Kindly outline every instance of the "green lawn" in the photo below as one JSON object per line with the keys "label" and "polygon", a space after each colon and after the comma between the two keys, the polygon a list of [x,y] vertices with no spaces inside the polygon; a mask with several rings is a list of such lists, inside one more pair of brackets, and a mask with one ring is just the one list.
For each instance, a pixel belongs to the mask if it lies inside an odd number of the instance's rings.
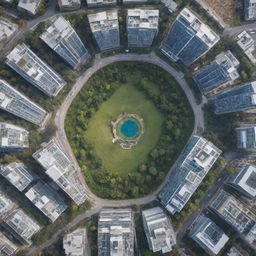
{"label": "green lawn", "polygon": [[[164,117],[154,105],[154,103],[147,99],[143,93],[133,85],[132,81],[122,85],[111,97],[101,105],[98,111],[94,114],[89,123],[88,129],[86,132],[86,140],[94,147],[95,153],[102,161],[103,165],[107,170],[117,172],[125,175],[132,171],[135,171],[138,166],[146,161],[148,153],[155,147],[161,134]],[[119,143],[112,143],[113,137],[110,122],[123,112],[138,114],[144,119],[145,131],[143,135],[136,146],[129,150],[122,149]]]}

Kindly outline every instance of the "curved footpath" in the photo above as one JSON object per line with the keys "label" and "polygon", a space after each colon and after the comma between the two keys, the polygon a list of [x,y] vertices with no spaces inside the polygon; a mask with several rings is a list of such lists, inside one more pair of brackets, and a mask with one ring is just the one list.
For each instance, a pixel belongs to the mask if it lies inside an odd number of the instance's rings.
{"label": "curved footpath", "polygon": [[120,54],[102,59],[97,59],[92,67],[85,71],[83,75],[76,82],[57,112],[55,118],[55,123],[57,127],[56,137],[61,146],[73,161],[77,169],[80,170],[80,178],[81,182],[85,185],[87,192],[88,197],[92,200],[95,204],[103,206],[124,206],[133,204],[144,204],[149,202],[155,199],[156,194],[161,190],[165,183],[164,183],[152,194],[148,196],[138,199],[126,200],[108,200],[102,199],[96,196],[92,193],[88,187],[85,182],[79,166],[70,146],[65,132],[65,118],[68,110],[72,102],[84,85],[89,79],[93,74],[102,68],[112,63],[120,61],[135,61],[146,62],[154,64],[160,67],[166,71],[176,79],[184,91],[193,110],[195,121],[194,127],[193,134],[196,134],[198,130],[204,130],[204,118],[202,109],[202,105],[197,105],[194,95],[184,78],[184,74],[176,70],[167,63],[155,55],[153,54]]}
{"label": "curved footpath", "polygon": [[134,205],[143,205],[155,200],[158,193],[166,183],[170,174],[175,167],[176,163],[172,166],[163,183],[159,186],[157,190],[150,194],[142,198],[125,200],[109,200],[100,198],[92,193],[86,183],[68,141],[65,133],[64,124],[66,114],[72,102],[84,85],[93,74],[102,68],[112,63],[120,61],[136,61],[152,63],[162,68],[175,78],[185,93],[191,106],[192,107],[195,119],[194,128],[192,135],[196,134],[200,130],[204,130],[205,127],[204,122],[204,117],[202,109],[203,104],[198,105],[192,91],[184,78],[184,74],[175,69],[162,59],[153,54],[120,54],[102,59],[96,59],[93,66],[86,70],[80,78],[78,79],[58,110],[55,117],[55,123],[58,129],[56,133],[56,137],[61,146],[73,161],[75,165],[78,169],[80,174],[80,178],[86,188],[88,196],[93,204],[91,209],[80,215],[64,227],[57,231],[57,233],[50,239],[40,246],[31,248],[28,255],[33,255],[34,252],[38,250],[42,250],[48,247],[53,243],[58,240],[59,236],[63,234],[63,233],[76,225],[81,221],[99,212],[104,207],[128,207]]}

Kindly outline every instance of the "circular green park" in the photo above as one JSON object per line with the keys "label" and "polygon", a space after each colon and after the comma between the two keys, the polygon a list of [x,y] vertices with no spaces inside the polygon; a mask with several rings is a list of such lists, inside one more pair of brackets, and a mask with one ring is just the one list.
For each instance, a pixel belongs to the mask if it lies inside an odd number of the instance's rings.
{"label": "circular green park", "polygon": [[193,113],[184,93],[174,78],[166,72],[155,65],[137,62],[119,62],[107,66],[94,74],[84,86],[72,103],[68,111],[65,122],[65,130],[71,146],[85,177],[86,181],[92,192],[103,198],[120,199],[133,198],[145,195],[156,189],[163,180],[180,153],[190,136],[194,125]]}

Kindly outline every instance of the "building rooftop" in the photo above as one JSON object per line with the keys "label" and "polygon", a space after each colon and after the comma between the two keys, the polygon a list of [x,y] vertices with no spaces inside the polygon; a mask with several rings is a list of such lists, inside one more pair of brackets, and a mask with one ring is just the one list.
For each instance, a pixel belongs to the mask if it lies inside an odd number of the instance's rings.
{"label": "building rooftop", "polygon": [[84,59],[89,57],[89,54],[87,50],[77,34],[71,25],[69,21],[60,16],[52,23],[40,37],[43,41],[67,62],[74,68],[78,67],[82,63]]}
{"label": "building rooftop", "polygon": [[133,214],[131,209],[105,209],[100,212],[98,223],[98,256],[111,255],[134,256],[134,223]]}
{"label": "building rooftop", "polygon": [[238,45],[241,49],[247,56],[254,65],[256,65],[256,57],[255,42],[253,38],[245,31],[244,31],[238,35],[238,39],[237,43]]}
{"label": "building rooftop", "polygon": [[256,167],[252,165],[241,163],[238,166],[238,172],[235,174],[233,176],[229,183],[234,186],[237,190],[242,192],[243,194],[253,198],[256,197]]}
{"label": "building rooftop", "polygon": [[255,20],[256,18],[256,1],[254,0],[244,0],[244,8],[245,16],[245,20]]}
{"label": "building rooftop", "polygon": [[34,179],[34,177],[32,171],[22,163],[17,162],[13,162],[6,165],[0,165],[0,174],[4,177],[14,186],[20,191],[24,191],[32,182]]}
{"label": "building rooftop", "polygon": [[17,251],[18,247],[11,241],[1,232],[0,233],[0,255],[3,256],[10,256],[12,255]]}
{"label": "building rooftop", "polygon": [[248,125],[249,126],[239,127],[241,128],[236,128],[237,146],[240,149],[251,150],[255,150],[256,148],[256,126]]}
{"label": "building rooftop", "polygon": [[220,227],[216,225],[213,221],[206,217],[201,215],[196,221],[196,223],[193,227],[190,234],[191,238],[210,255],[213,256],[217,255],[222,249],[225,245],[228,242],[229,238]]}
{"label": "building rooftop", "polygon": [[159,10],[143,9],[128,9],[127,23],[127,27],[129,28],[133,28],[152,29],[158,29]]}
{"label": "building rooftop", "polygon": [[86,254],[87,240],[86,230],[85,228],[81,228],[75,230],[71,233],[66,234],[63,239],[63,246],[65,251],[65,255],[72,256],[83,256],[88,254]]}
{"label": "building rooftop", "polygon": [[231,248],[227,254],[227,256],[249,256],[248,252],[247,252],[240,247],[236,246],[235,246],[231,247]]}
{"label": "building rooftop", "polygon": [[20,9],[24,10],[33,15],[35,15],[37,12],[37,10],[40,5],[42,0],[19,0],[18,7],[18,9]]}
{"label": "building rooftop", "polygon": [[62,198],[48,185],[41,182],[38,182],[38,183],[29,189],[25,195],[39,210],[53,222],[67,209],[67,206]]}
{"label": "building rooftop", "polygon": [[93,35],[101,51],[103,51],[117,48],[121,47],[120,46],[119,27],[117,10],[109,10],[105,11],[87,15]]}
{"label": "building rooftop", "polygon": [[70,10],[79,9],[81,6],[81,0],[59,0],[58,3],[59,5],[61,10]]}
{"label": "building rooftop", "polygon": [[161,202],[169,212],[173,214],[181,211],[207,174],[221,154],[221,150],[208,141],[202,137],[196,136],[192,136],[179,158],[177,164],[175,168],[168,179],[168,181],[164,187],[161,191],[158,196]]}
{"label": "building rooftop", "polygon": [[16,236],[20,241],[21,242],[26,245],[31,245],[31,239],[34,234],[38,232],[41,228],[37,222],[35,221],[30,217],[21,209],[16,209],[6,218],[5,223],[12,231],[14,231]]}
{"label": "building rooftop", "polygon": [[149,47],[151,46],[156,35],[158,31],[159,10],[143,9],[128,9],[127,22],[128,45],[130,47]]}
{"label": "building rooftop", "polygon": [[18,25],[5,18],[1,17],[0,18],[0,49],[4,47],[6,43],[13,35],[17,30],[18,29]]}
{"label": "building rooftop", "polygon": [[190,65],[204,54],[218,42],[220,38],[213,30],[204,23],[195,15],[188,9],[184,8],[177,17],[175,21],[170,29],[166,39],[162,42],[161,48],[162,52],[166,55],[172,60],[176,62],[176,61],[180,60],[186,65]]}
{"label": "building rooftop", "polygon": [[13,88],[6,82],[5,81],[0,79],[0,109],[2,109],[10,113],[28,121],[37,125],[42,125],[42,124],[45,120],[47,117],[47,112],[43,109],[31,101],[26,97],[22,94]]}
{"label": "building rooftop", "polygon": [[210,206],[215,212],[236,230],[240,234],[242,238],[246,240],[251,246],[256,248],[256,222],[255,224],[256,219],[256,215],[251,211],[250,207],[229,193],[222,190],[217,195],[212,202]]}
{"label": "building rooftop", "polygon": [[179,5],[175,2],[177,1],[171,0],[161,0],[161,1],[168,9],[172,14],[177,8],[178,6]]}
{"label": "building rooftop", "polygon": [[117,2],[117,0],[86,0],[88,7],[103,6],[116,4]]}
{"label": "building rooftop", "polygon": [[162,253],[172,252],[172,248],[176,243],[176,235],[174,231],[169,218],[160,207],[155,207],[150,209],[142,211],[142,213],[144,228],[149,246],[150,249],[154,252],[162,251]]}
{"label": "building rooftop", "polygon": [[221,94],[216,96],[214,100],[214,105],[216,115],[217,114],[222,114],[241,111],[244,111],[256,108],[256,81],[253,81],[234,88]]}
{"label": "building rooftop", "polygon": [[226,84],[235,80],[239,78],[240,76],[237,70],[238,66],[239,68],[240,63],[237,59],[231,52],[232,51],[226,51],[216,56],[215,60],[208,65],[204,69],[200,70],[194,74],[194,79],[202,93],[207,93],[211,91],[224,84]]}
{"label": "building rooftop", "polygon": [[7,55],[7,59],[6,61],[7,65],[13,69],[25,79],[36,87],[43,92],[49,96],[56,96],[62,88],[66,83],[56,71],[55,71],[37,56],[33,51],[29,49],[29,47],[24,44],[19,44]]}
{"label": "building rooftop", "polygon": [[16,202],[15,204],[7,195],[6,195],[2,189],[2,187],[0,187],[0,216],[1,220],[5,220],[8,215],[15,209],[17,208]]}
{"label": "building rooftop", "polygon": [[89,14],[88,17],[91,29],[93,33],[99,31],[104,31],[116,28],[119,28],[118,19],[118,15],[117,10],[107,10],[109,11],[105,11],[92,14]]}
{"label": "building rooftop", "polygon": [[3,150],[12,150],[28,148],[29,146],[29,142],[28,137],[29,133],[27,130],[15,125],[10,124],[8,123],[0,122],[0,151]]}
{"label": "building rooftop", "polygon": [[71,161],[60,147],[56,139],[55,138],[47,143],[42,144],[40,149],[33,154],[34,159],[45,169],[46,173],[52,180],[58,184],[63,191],[67,193],[76,204],[80,204],[84,203],[87,197],[85,189],[82,183],[81,183],[78,171],[74,166]]}

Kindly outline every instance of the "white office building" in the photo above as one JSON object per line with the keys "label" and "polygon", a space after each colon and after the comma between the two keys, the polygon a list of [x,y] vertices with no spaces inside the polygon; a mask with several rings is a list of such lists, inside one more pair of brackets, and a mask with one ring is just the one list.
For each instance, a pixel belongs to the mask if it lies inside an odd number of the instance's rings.
{"label": "white office building", "polygon": [[130,9],[128,10],[127,21],[128,46],[131,47],[149,47],[152,45],[153,41],[156,36],[158,32],[159,10],[143,9]]}
{"label": "white office building", "polygon": [[46,120],[48,116],[47,112],[43,109],[31,101],[25,96],[16,90],[12,87],[5,81],[0,79],[0,109],[4,110],[27,121],[37,125],[43,125]]}
{"label": "white office building", "polygon": [[88,15],[88,18],[90,25],[91,30],[100,50],[100,51],[104,51],[116,49],[120,47],[119,27],[118,18],[118,14],[117,10],[109,10],[105,11],[91,14]]}
{"label": "white office building", "polygon": [[28,199],[46,216],[53,222],[58,219],[58,218],[67,208],[67,206],[62,198],[48,185],[41,182],[38,182],[38,183],[29,189],[25,194]]}
{"label": "white office building", "polygon": [[79,228],[70,233],[66,234],[63,239],[63,247],[65,251],[65,255],[68,256],[89,256],[88,249],[89,245],[88,244],[86,230],[85,228]]}
{"label": "white office building", "polygon": [[156,207],[142,211],[143,224],[149,247],[153,252],[157,252],[161,251],[163,254],[172,251],[172,247],[176,244],[176,235],[174,231],[169,218],[160,207]]}
{"label": "white office building", "polygon": [[194,225],[190,234],[191,238],[202,248],[211,256],[219,255],[217,254],[223,249],[227,242],[228,242],[229,238],[219,226],[218,226],[211,220],[207,217],[203,216],[199,216]]}
{"label": "white office building", "polygon": [[81,6],[81,0],[58,0],[58,4],[61,11],[71,11],[79,9]]}
{"label": "white office building", "polygon": [[115,255],[130,256],[134,256],[134,237],[135,233],[134,226],[134,218],[133,213],[131,209],[105,209],[100,212],[98,223],[98,256]]}
{"label": "white office building", "polygon": [[20,75],[30,83],[47,95],[52,97],[57,95],[66,83],[56,71],[55,71],[37,56],[33,51],[29,49],[29,47],[24,44],[20,44],[15,47],[7,56],[6,64],[9,66]]}
{"label": "white office building", "polygon": [[11,241],[1,232],[0,233],[0,255],[3,256],[10,256],[12,255],[17,251],[18,247]]}
{"label": "white office building", "polygon": [[30,15],[36,15],[39,7],[40,7],[40,5],[42,1],[43,0],[19,0],[18,6],[17,7],[19,11],[27,13]]}
{"label": "white office building", "polygon": [[0,122],[0,151],[7,151],[20,150],[25,149],[29,147],[29,141],[28,137],[29,133],[27,130],[22,128],[18,126],[3,122]]}
{"label": "white office building", "polygon": [[78,205],[84,203],[87,198],[86,191],[84,186],[79,175],[79,170],[76,169],[71,161],[60,147],[55,138],[48,143],[42,144],[40,149],[33,154],[34,159],[45,169],[47,175]]}
{"label": "white office building", "polygon": [[238,35],[237,38],[238,38],[237,43],[240,48],[246,55],[253,64],[256,65],[256,55],[255,42],[251,35],[245,31],[244,31]]}
{"label": "white office building", "polygon": [[44,42],[62,58],[75,69],[89,60],[90,56],[89,52],[85,47],[83,43],[76,32],[71,25],[69,21],[60,16],[52,23],[40,37]]}
{"label": "white office building", "polygon": [[221,153],[221,150],[217,148],[214,144],[207,140],[202,137],[196,136],[192,136],[179,158],[177,164],[175,168],[168,179],[168,181],[164,187],[161,191],[158,196],[160,201],[167,210],[172,214],[174,214],[181,211],[196,190],[219,157]]}
{"label": "white office building", "polygon": [[22,163],[18,162],[13,162],[6,165],[1,165],[0,168],[0,174],[5,178],[14,186],[20,191],[22,192],[23,191],[33,182],[34,178],[34,176],[31,170],[26,166]]}
{"label": "white office building", "polygon": [[14,34],[17,30],[18,29],[18,25],[5,18],[1,17],[0,18],[0,51],[3,48],[8,41]]}

